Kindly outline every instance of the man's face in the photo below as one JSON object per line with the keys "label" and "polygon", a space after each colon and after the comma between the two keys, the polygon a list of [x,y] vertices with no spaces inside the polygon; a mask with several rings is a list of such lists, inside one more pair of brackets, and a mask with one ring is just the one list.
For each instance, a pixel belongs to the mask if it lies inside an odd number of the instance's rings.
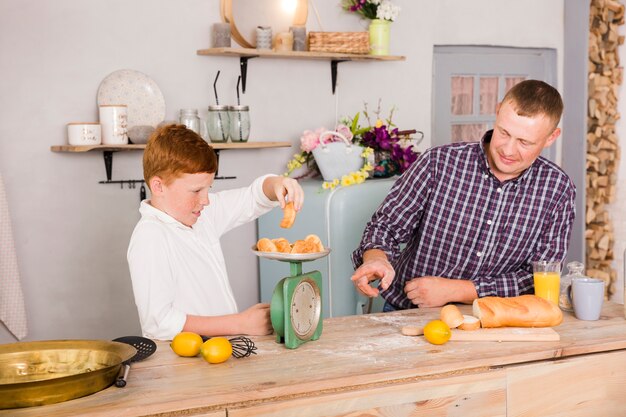
{"label": "man's face", "polygon": [[544,115],[528,117],[518,115],[515,108],[515,103],[508,101],[501,104],[498,109],[492,137],[487,150],[487,156],[490,167],[493,173],[501,182],[518,176],[531,165],[546,147],[551,146],[560,134],[560,128],[553,129],[553,121]]}
{"label": "man's face", "polygon": [[174,180],[168,185],[162,184],[160,192],[155,195],[154,202],[158,202],[155,206],[183,224],[190,227],[197,222],[203,208],[209,204],[208,192],[212,185],[214,180],[215,173],[197,173],[195,174],[184,174]]}

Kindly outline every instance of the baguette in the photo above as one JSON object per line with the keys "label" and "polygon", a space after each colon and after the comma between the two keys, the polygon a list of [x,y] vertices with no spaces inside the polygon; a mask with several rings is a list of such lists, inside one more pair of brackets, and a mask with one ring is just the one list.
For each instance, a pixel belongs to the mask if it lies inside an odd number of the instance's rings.
{"label": "baguette", "polygon": [[506,327],[549,327],[558,325],[562,322],[563,316],[559,307],[549,301],[534,295],[521,295],[523,296],[505,298],[501,297],[487,297],[475,299],[473,303],[473,315],[479,319],[483,328]]}
{"label": "baguette", "polygon": [[470,315],[463,315],[463,322],[459,325],[458,329],[463,330],[477,330],[479,329],[481,324],[478,318],[475,317]]}

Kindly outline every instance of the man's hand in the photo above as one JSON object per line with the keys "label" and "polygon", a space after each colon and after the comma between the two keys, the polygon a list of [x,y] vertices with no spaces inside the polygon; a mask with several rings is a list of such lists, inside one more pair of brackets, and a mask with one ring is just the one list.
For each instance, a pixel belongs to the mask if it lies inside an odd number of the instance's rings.
{"label": "man's hand", "polygon": [[354,273],[351,279],[357,290],[362,294],[369,297],[375,297],[379,295],[379,290],[370,286],[369,282],[381,279],[380,285],[383,290],[387,289],[395,277],[395,272],[393,268],[382,251],[378,250],[372,250],[367,252],[370,256],[364,256],[364,262]]}
{"label": "man's hand", "polygon": [[264,304],[259,303],[254,305],[247,309],[239,313],[239,324],[242,334],[253,335],[267,335],[272,333],[273,329],[270,318],[270,305],[263,303]]}
{"label": "man's hand", "polygon": [[473,283],[470,280],[442,278],[444,277],[424,276],[426,277],[418,277],[406,282],[404,290],[411,302],[418,307],[439,307],[451,302],[461,302],[468,303],[477,297],[476,291]]}

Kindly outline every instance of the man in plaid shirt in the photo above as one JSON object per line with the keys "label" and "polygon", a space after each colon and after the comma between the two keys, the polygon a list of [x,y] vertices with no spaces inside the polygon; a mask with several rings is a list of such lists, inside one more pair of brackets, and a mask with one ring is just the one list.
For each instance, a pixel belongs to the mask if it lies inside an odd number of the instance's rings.
{"label": "man in plaid shirt", "polygon": [[365,296],[376,297],[380,291],[370,286],[369,281],[381,280],[379,286],[386,301],[384,311],[422,307],[438,307],[450,302],[470,303],[478,297],[491,296],[509,297],[533,292],[532,260],[564,261],[566,254],[572,225],[575,215],[575,187],[569,177],[555,164],[540,156],[541,151],[554,143],[560,134],[558,125],[563,109],[561,97],[553,87],[541,81],[527,80],[514,86],[498,106],[493,131],[487,131],[479,143],[457,143],[428,149],[397,181],[366,227],[360,245],[351,257],[356,270],[352,278],[355,287]]}

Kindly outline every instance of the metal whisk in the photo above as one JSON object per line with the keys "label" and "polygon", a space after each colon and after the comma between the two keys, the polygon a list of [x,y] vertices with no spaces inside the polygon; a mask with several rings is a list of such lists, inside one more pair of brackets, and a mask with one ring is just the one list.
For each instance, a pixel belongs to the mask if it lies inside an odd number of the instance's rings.
{"label": "metal whisk", "polygon": [[233,353],[231,354],[236,358],[241,358],[250,356],[252,354],[256,354],[257,348],[252,340],[244,336],[238,336],[230,339],[229,340],[232,346]]}

